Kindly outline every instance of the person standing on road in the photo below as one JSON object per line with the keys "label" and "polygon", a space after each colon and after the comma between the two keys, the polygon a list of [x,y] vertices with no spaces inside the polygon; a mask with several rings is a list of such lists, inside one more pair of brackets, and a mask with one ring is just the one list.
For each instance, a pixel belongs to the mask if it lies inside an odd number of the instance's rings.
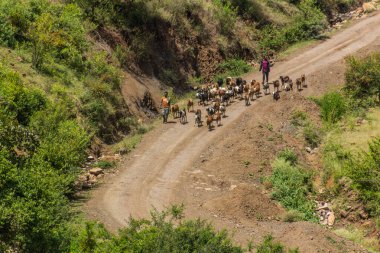
{"label": "person standing on road", "polygon": [[168,92],[164,92],[164,96],[161,99],[161,104],[163,119],[163,123],[165,124],[167,123],[170,107],[170,98],[168,98]]}
{"label": "person standing on road", "polygon": [[268,57],[263,57],[265,58],[261,61],[260,66],[260,70],[258,71],[262,71],[263,76],[263,80],[262,82],[263,86],[264,84],[269,82],[270,63],[268,59],[266,58]]}

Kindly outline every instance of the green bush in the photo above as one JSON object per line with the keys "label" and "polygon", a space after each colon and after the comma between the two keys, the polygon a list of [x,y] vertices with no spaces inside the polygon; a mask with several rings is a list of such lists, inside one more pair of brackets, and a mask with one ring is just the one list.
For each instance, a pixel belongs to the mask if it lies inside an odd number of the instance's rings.
{"label": "green bush", "polygon": [[218,73],[215,78],[215,80],[222,79],[224,79],[229,76],[233,77],[237,77],[252,70],[252,67],[245,62],[244,60],[238,59],[231,59],[219,64],[218,69],[217,68]]}
{"label": "green bush", "polygon": [[298,156],[297,155],[294,151],[288,148],[285,148],[285,149],[279,152],[278,154],[278,158],[281,158],[288,162],[292,165],[296,165],[298,160]]}
{"label": "green bush", "polygon": [[294,43],[305,40],[315,38],[327,27],[327,23],[326,18],[322,12],[316,7],[316,0],[302,0],[299,5],[300,13],[295,16],[292,22],[284,27],[277,27],[270,25],[266,26],[261,32],[260,46],[263,51],[273,50],[278,51],[285,48]]}
{"label": "green bush", "polygon": [[83,163],[86,156],[85,151],[89,144],[89,137],[87,134],[75,121],[68,120],[66,121],[60,122],[56,130],[56,132],[52,132],[48,135],[41,142],[40,146],[37,151],[37,156],[39,156],[46,161],[53,167],[66,173],[71,173],[79,166]]}
{"label": "green bush", "polygon": [[19,123],[24,125],[28,124],[31,116],[36,112],[44,108],[46,104],[46,98],[40,90],[30,88],[26,88],[22,82],[18,74],[5,68],[4,66],[0,64],[0,100],[3,106],[0,110],[3,110],[6,114],[17,119]]}
{"label": "green bush", "polygon": [[3,253],[9,250],[25,252],[59,252],[61,237],[60,238],[62,223],[69,219],[70,215],[66,197],[62,194],[68,191],[67,187],[66,178],[61,176],[45,162],[41,160],[30,161],[21,168],[17,168],[7,160],[9,155],[3,150],[0,153],[0,196],[2,200],[0,207],[0,242],[1,240],[0,249]]}
{"label": "green bush", "polygon": [[14,47],[16,43],[15,34],[14,30],[11,24],[7,19],[4,14],[0,14],[0,45],[4,46],[13,47]]}
{"label": "green bush", "polygon": [[291,124],[295,126],[305,126],[308,122],[308,117],[306,113],[302,111],[293,111],[291,117]]}
{"label": "green bush", "polygon": [[182,220],[182,207],[172,207],[172,209],[161,212],[153,211],[149,220],[146,219],[142,220],[131,219],[128,226],[120,230],[119,236],[112,236],[106,232],[102,226],[97,226],[93,224],[87,225],[79,235],[74,237],[71,246],[71,252],[79,253],[96,252],[94,253],[107,252],[111,253],[136,252],[209,252],[221,253],[244,252],[240,247],[233,245],[226,230],[215,232],[213,227],[205,221],[199,219],[195,220]]}
{"label": "green bush", "polygon": [[353,157],[350,161],[345,164],[345,170],[348,177],[352,179],[354,187],[359,190],[361,197],[365,201],[367,209],[370,211],[371,215],[375,217],[380,215],[380,173],[379,169],[380,163],[380,136],[372,140],[369,144],[369,151],[361,153],[357,157]]}
{"label": "green bush", "polygon": [[86,46],[85,39],[85,31],[83,24],[81,9],[71,3],[66,5],[55,5],[56,8],[46,8],[43,13],[36,17],[35,21],[30,24],[29,34],[28,35],[32,44],[32,65],[40,71],[46,59],[46,58],[53,57],[57,60],[62,60],[69,65],[79,69],[83,64],[81,61],[83,52]]}
{"label": "green bush", "polygon": [[236,8],[234,8],[230,1],[214,0],[213,1],[213,2],[216,8],[216,17],[219,22],[220,29],[222,34],[227,35],[231,35],[235,26],[235,24],[237,20],[237,12]]}
{"label": "green bush", "polygon": [[359,59],[355,57],[348,57],[347,62],[348,68],[345,75],[346,83],[344,88],[347,93],[354,98],[360,100],[365,100],[371,97],[377,97],[379,103],[380,101],[380,53],[375,53],[363,59]]}
{"label": "green bush", "polygon": [[312,192],[311,178],[311,174],[307,172],[303,169],[292,165],[283,158],[279,158],[275,160],[272,166],[273,168],[273,172],[269,179],[273,187],[272,195],[273,199],[277,200],[286,208],[290,210],[295,210],[305,215],[305,220],[316,220],[314,213],[314,203],[308,199],[308,194]]}
{"label": "green bush", "polygon": [[290,253],[298,253],[299,251],[298,249],[294,249],[286,250],[284,246],[280,243],[279,242],[275,242],[273,237],[272,235],[268,235],[264,237],[264,241],[260,244],[258,245],[256,253],[285,253],[287,252]]}
{"label": "green bush", "polygon": [[318,100],[318,104],[320,105],[321,111],[321,116],[324,122],[328,124],[333,124],[339,121],[345,113],[347,108],[345,99],[344,98],[340,93],[334,92],[333,92],[325,94],[321,99]]}
{"label": "green bush", "polygon": [[105,161],[100,161],[96,163],[92,166],[97,167],[99,167],[103,169],[111,168],[111,167],[115,166],[115,162]]}
{"label": "green bush", "polygon": [[322,139],[320,131],[313,125],[310,122],[306,127],[305,125],[303,132],[305,140],[310,147],[312,148],[316,148],[321,143]]}

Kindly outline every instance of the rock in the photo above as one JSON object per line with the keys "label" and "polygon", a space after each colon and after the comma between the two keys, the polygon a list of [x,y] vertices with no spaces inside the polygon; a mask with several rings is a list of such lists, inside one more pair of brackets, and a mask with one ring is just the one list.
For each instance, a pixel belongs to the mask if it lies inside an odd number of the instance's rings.
{"label": "rock", "polygon": [[362,7],[365,13],[367,13],[372,12],[376,10],[376,8],[374,4],[370,2],[365,2],[367,3],[363,3]]}
{"label": "rock", "polygon": [[311,151],[313,150],[309,147],[306,147],[305,150],[309,153],[313,152]]}
{"label": "rock", "polygon": [[328,213],[328,219],[327,217],[328,222],[328,226],[333,226],[335,222],[335,216],[333,211],[332,211]]}
{"label": "rock", "polygon": [[87,160],[92,161],[94,160],[94,157],[93,156],[89,156],[88,155]]}
{"label": "rock", "polygon": [[89,173],[96,176],[103,173],[103,169],[99,168],[93,168],[89,170]]}

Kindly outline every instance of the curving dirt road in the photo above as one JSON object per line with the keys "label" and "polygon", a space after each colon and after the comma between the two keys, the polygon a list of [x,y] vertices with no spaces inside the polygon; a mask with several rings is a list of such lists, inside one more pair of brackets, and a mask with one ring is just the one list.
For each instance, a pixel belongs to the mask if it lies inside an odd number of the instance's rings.
{"label": "curving dirt road", "polygon": [[[149,211],[154,207],[160,210],[169,205],[176,199],[176,189],[180,187],[181,177],[199,158],[201,154],[212,142],[228,133],[232,128],[234,124],[238,122],[244,111],[243,102],[238,102],[228,107],[228,117],[223,122],[223,127],[216,127],[214,131],[208,132],[206,127],[198,128],[193,125],[193,114],[188,115],[189,124],[184,126],[178,123],[165,125],[159,127],[147,134],[140,146],[128,156],[122,165],[119,173],[106,182],[93,192],[93,196],[86,205],[86,209],[90,216],[95,217],[105,223],[106,226],[114,230],[126,224],[129,217],[149,217]],[[360,21],[307,51],[289,60],[276,64],[272,69],[271,76],[288,75],[294,78],[303,74],[309,75],[327,66],[332,64],[380,39],[380,14],[377,13]],[[271,102],[271,95],[255,101],[247,110],[252,110],[258,105]],[[303,95],[318,95],[318,90],[310,84],[308,89],[303,91]],[[245,79],[261,78],[257,73],[248,75]]]}

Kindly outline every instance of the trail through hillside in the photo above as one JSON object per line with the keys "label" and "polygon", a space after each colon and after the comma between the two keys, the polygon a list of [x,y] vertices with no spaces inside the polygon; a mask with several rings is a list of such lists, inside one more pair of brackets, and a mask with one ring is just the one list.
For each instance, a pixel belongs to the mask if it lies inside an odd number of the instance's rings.
{"label": "trail through hillside", "polygon": [[[129,155],[121,166],[119,173],[110,178],[92,193],[92,197],[86,205],[87,213],[105,223],[107,227],[115,230],[126,224],[130,216],[140,218],[149,216],[149,211],[154,207],[160,210],[181,199],[192,200],[185,195],[190,193],[192,189],[183,189],[187,179],[186,173],[192,169],[194,164],[200,160],[204,151],[214,142],[226,136],[240,124],[244,123],[243,117],[245,112],[250,111],[255,112],[250,115],[258,120],[268,117],[274,110],[277,104],[273,102],[271,96],[264,96],[253,102],[251,106],[245,107],[242,102],[236,102],[227,108],[227,118],[222,121],[223,125],[209,132],[205,126],[200,128],[194,127],[194,118],[192,113],[188,114],[188,124],[182,126],[179,122],[160,126],[146,135],[139,147]],[[309,76],[329,65],[333,66],[337,62],[347,56],[375,42],[380,40],[380,14],[378,13],[360,21],[307,51],[289,60],[275,64],[272,69],[270,79],[274,79],[281,75],[289,75],[294,80],[302,74]],[[284,238],[295,241],[290,245],[297,245],[299,238],[308,234],[307,230],[315,229],[319,231],[316,225],[303,223],[301,227],[296,224],[286,224],[287,228],[278,223],[264,223],[256,224],[256,230],[262,230],[266,232],[275,232],[275,236]],[[248,223],[237,228],[237,234],[242,242],[250,237],[253,228]],[[309,87],[302,91],[302,96],[320,95],[320,89],[309,82]],[[230,227],[231,223],[228,218],[224,219],[214,217],[213,221],[220,227]],[[199,210],[190,204],[191,216],[203,215],[204,211]],[[254,79],[261,80],[261,76],[257,72],[244,77],[248,80]],[[300,247],[308,252],[317,252],[311,245]],[[292,240],[289,235],[289,231],[294,231]],[[291,106],[293,101],[289,100],[287,106]],[[314,244],[320,244],[319,240],[314,240]],[[205,115],[204,108],[202,112]]]}

